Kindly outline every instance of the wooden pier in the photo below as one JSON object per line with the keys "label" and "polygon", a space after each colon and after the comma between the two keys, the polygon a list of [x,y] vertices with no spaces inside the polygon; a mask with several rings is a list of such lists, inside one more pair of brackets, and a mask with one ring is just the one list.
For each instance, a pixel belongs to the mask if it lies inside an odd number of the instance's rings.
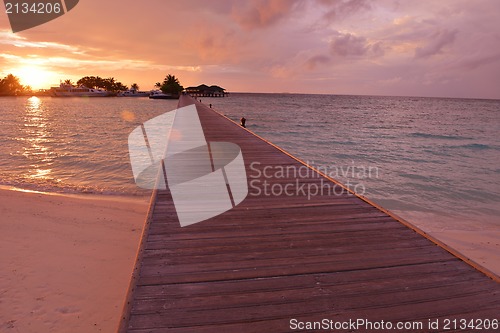
{"label": "wooden pier", "polygon": [[[494,329],[461,329],[463,320],[498,320],[500,315],[500,285],[498,277],[403,221],[364,199],[354,195],[335,182],[311,170],[306,176],[266,178],[262,172],[285,168],[289,170],[306,168],[303,163],[209,108],[197,103],[198,112],[207,140],[231,142],[240,146],[246,165],[250,193],[241,204],[221,215],[184,228],[180,227],[169,191],[154,191],[119,331],[132,333],[189,332],[211,333],[312,331],[295,329],[294,324],[326,320],[342,323],[364,319],[373,323],[390,322],[394,332],[450,332],[454,331],[499,332]],[[257,193],[264,180],[275,186],[275,194]],[[323,187],[324,191],[310,197],[302,195],[301,186],[309,189]],[[369,327],[329,330],[347,332],[367,332]],[[416,323],[412,329],[395,329],[398,322]],[[188,96],[181,96],[179,107],[196,102]],[[289,184],[288,193],[279,193],[278,189]],[[429,329],[430,323],[439,323],[437,329]],[[336,190],[334,196],[327,188]]]}

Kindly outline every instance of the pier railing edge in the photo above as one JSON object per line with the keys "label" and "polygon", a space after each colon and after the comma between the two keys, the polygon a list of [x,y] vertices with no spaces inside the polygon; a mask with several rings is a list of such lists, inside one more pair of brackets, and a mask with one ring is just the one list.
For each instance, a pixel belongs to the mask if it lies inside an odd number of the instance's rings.
{"label": "pier railing edge", "polygon": [[152,192],[144,225],[142,230],[132,273],[129,285],[123,306],[122,315],[119,322],[117,332],[120,333],[126,333],[128,329],[128,325],[132,308],[132,300],[134,292],[137,286],[137,282],[140,274],[141,263],[147,236],[149,231],[149,228],[155,207],[158,191],[158,185],[161,175],[163,175],[162,168],[159,168],[158,175],[156,179],[155,189]]}

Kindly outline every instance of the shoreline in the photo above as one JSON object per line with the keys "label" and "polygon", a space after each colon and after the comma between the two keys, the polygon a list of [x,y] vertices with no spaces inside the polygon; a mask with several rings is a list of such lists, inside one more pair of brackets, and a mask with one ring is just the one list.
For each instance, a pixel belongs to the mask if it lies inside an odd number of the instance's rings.
{"label": "shoreline", "polygon": [[10,191],[22,193],[28,193],[45,195],[50,196],[62,197],[66,197],[85,200],[89,199],[91,200],[97,198],[106,198],[112,201],[122,202],[126,202],[149,201],[151,194],[143,195],[135,195],[119,193],[87,193],[65,192],[58,192],[56,191],[52,192],[41,190],[36,190],[25,188],[20,188],[15,186],[9,185],[4,185],[0,184],[0,191]]}
{"label": "shoreline", "polygon": [[48,193],[1,187],[0,192],[0,213],[2,217],[2,232],[0,238],[0,250],[2,254],[2,274],[0,278],[0,331],[11,329],[15,332],[46,332],[61,333],[70,331],[77,333],[114,331],[118,324],[132,271],[137,248],[147,212],[149,198],[143,197],[132,198],[90,194],[70,194]]}

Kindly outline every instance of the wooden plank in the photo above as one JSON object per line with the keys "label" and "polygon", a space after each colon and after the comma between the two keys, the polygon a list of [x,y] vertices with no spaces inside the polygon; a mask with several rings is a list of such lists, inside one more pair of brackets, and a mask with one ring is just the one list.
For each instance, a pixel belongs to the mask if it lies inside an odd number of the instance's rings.
{"label": "wooden plank", "polygon": [[[376,283],[359,282],[348,284],[322,283],[318,284],[307,284],[302,288],[284,289],[244,293],[240,291],[236,294],[218,293],[213,293],[209,295],[193,295],[189,297],[169,297],[167,301],[162,297],[153,297],[144,299],[133,307],[133,313],[142,314],[158,312],[187,311],[204,311],[208,309],[224,309],[238,307],[258,306],[262,304],[272,304],[284,306],[290,302],[298,302],[313,301],[319,298],[325,297],[331,300],[332,304],[339,305],[342,301],[357,304],[362,307],[382,307],[384,299],[387,303],[392,304],[402,302],[397,298],[404,293],[404,302],[411,303],[416,301],[410,297],[421,299],[448,299],[457,296],[461,297],[483,292],[488,290],[488,285],[481,285],[480,278],[471,279],[465,275],[458,276],[448,271],[444,276],[449,278],[440,280],[438,284],[432,277],[421,277],[421,284],[417,288],[405,286],[404,282],[397,279],[390,279]],[[252,281],[244,281],[249,285]],[[444,288],[442,282],[446,282]],[[343,306],[344,310],[349,307]]]}
{"label": "wooden plank", "polygon": [[[141,326],[143,321],[147,321],[151,327],[160,327],[164,325],[172,327],[196,326],[243,322],[249,322],[257,318],[264,320],[295,318],[300,318],[308,315],[327,314],[332,317],[357,318],[369,318],[374,321],[378,318],[385,318],[397,321],[406,319],[423,320],[434,317],[436,313],[440,313],[447,317],[458,315],[471,311],[471,305],[486,309],[495,304],[490,298],[480,302],[478,296],[483,298],[489,295],[483,288],[468,284],[457,284],[445,287],[431,288],[429,293],[418,291],[414,292],[410,291],[389,293],[359,293],[360,287],[356,288],[352,294],[346,296],[308,292],[281,294],[279,302],[273,302],[263,297],[259,300],[261,294],[253,295],[248,299],[256,301],[245,306],[246,299],[241,297],[226,306],[218,307],[208,302],[199,307],[185,308],[186,304],[195,304],[200,299],[191,299],[192,301],[167,302],[161,301],[152,307],[156,310],[150,310],[142,314],[133,312],[131,326],[136,327]],[[459,288],[466,288],[462,293]],[[301,296],[308,297],[303,300]],[[416,312],[421,317],[416,317]],[[227,315],[230,310],[231,316]],[[239,301],[242,305],[237,305]]]}
{"label": "wooden plank", "polygon": [[467,274],[468,268],[452,265],[448,262],[440,262],[438,263],[427,263],[402,267],[379,268],[368,270],[361,270],[337,273],[322,273],[273,277],[248,280],[217,281],[211,282],[180,284],[146,285],[139,287],[135,295],[137,299],[163,298],[167,299],[198,295],[203,296],[219,295],[222,289],[226,295],[264,292],[276,290],[289,290],[320,287],[324,285],[356,285],[362,283],[368,283],[376,285],[390,285],[396,288],[416,288],[422,285],[410,285],[407,280],[412,277],[417,277],[419,281],[433,281],[437,284],[443,284],[454,278],[466,279],[483,278],[480,274],[473,275]]}
{"label": "wooden plank", "polygon": [[[264,170],[305,170],[301,162],[222,116],[198,103],[197,108],[207,141],[226,141],[238,144],[242,149],[248,178],[259,182],[268,181],[270,185],[289,186],[293,191],[303,186],[320,186],[326,182],[340,189],[337,193],[325,193],[309,197],[305,195],[268,195],[252,193],[239,205],[230,211],[189,227],[181,228],[168,190],[158,191],[141,249],[139,272],[131,292],[130,305],[127,309],[119,332],[290,332],[289,322],[291,318],[314,322],[327,317],[336,321],[363,318],[375,321],[422,321],[462,318],[500,318],[500,285],[429,239],[418,229],[410,228],[388,212],[364,199],[354,195],[338,184],[311,169],[302,175],[290,174],[265,178]],[[182,97],[179,106],[193,102],[189,97]]]}

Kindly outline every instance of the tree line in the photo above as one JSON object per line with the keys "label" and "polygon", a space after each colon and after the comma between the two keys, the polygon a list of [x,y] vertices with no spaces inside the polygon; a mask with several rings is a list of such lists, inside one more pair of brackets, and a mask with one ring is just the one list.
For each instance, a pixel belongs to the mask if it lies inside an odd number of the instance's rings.
{"label": "tree line", "polygon": [[[108,78],[102,78],[98,76],[84,76],[75,83],[79,86],[82,85],[92,89],[103,89],[111,92],[115,92],[128,90],[127,86],[112,77]],[[31,87],[22,85],[19,78],[9,73],[5,78],[0,80],[0,96],[15,96],[30,94],[32,91]],[[155,87],[166,93],[177,95],[181,93],[184,89],[177,78],[173,75],[169,74],[164,78],[163,82],[156,82]],[[73,86],[75,85],[71,80],[67,79],[62,83]],[[139,90],[137,83],[133,83],[131,86],[132,89]]]}
{"label": "tree line", "polygon": [[13,96],[24,95],[31,92],[31,87],[22,85],[17,77],[9,73],[4,79],[0,79],[0,96]]}
{"label": "tree line", "polygon": [[[115,80],[116,79],[112,77],[108,78],[102,78],[98,76],[85,76],[77,81],[77,85],[82,85],[92,89],[103,89],[111,92],[115,92],[128,90],[128,87],[120,82]],[[66,80],[65,82],[71,84],[71,81]]]}
{"label": "tree line", "polygon": [[[77,85],[82,85],[92,89],[103,89],[111,92],[115,92],[128,90],[128,86],[125,85],[120,82],[115,80],[113,77],[104,79],[98,76],[85,76],[77,81]],[[168,73],[162,82],[156,82],[155,87],[161,90],[165,93],[176,94],[180,94],[184,88],[183,87],[175,76]],[[131,88],[135,90],[139,90],[137,83],[132,83]],[[67,84],[72,84],[70,79],[63,82]]]}

